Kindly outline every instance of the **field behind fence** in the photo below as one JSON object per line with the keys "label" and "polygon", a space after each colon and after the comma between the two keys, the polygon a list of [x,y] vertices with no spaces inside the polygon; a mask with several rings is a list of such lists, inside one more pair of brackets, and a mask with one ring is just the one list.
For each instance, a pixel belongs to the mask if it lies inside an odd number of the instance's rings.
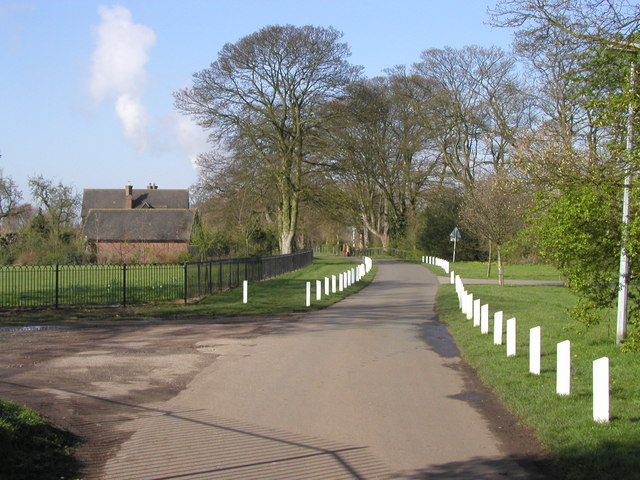
{"label": "field behind fence", "polygon": [[38,266],[13,266],[0,268],[0,307],[40,307],[117,305],[122,306],[137,304],[188,300],[239,286],[243,280],[258,281],[273,277],[308,266],[313,262],[313,252],[309,249],[291,254],[262,257],[237,258],[175,264],[137,265],[60,265]]}

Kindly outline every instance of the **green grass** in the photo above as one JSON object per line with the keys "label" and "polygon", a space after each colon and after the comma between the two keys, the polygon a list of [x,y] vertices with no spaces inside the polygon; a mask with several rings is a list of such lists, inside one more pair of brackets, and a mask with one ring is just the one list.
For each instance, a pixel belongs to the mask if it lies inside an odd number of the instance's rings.
{"label": "green grass", "polygon": [[59,430],[51,426],[47,420],[32,410],[14,403],[0,400],[0,450],[2,458],[0,462],[0,479],[23,480],[55,480],[76,478],[79,466],[72,457],[73,447],[77,442],[75,438],[68,433]]}
{"label": "green grass", "polygon": [[[183,318],[193,316],[262,316],[283,315],[317,310],[331,305],[360,290],[370,283],[375,274],[376,266],[359,282],[344,290],[328,296],[324,296],[324,278],[329,277],[331,286],[331,276],[336,275],[356,266],[358,260],[341,257],[314,257],[314,265],[265,281],[248,283],[248,304],[242,304],[242,287],[208,296],[195,305],[169,305],[135,309],[136,312],[154,316],[170,317],[174,315]],[[306,307],[306,281],[312,282],[311,289],[311,307]],[[321,280],[323,293],[321,301],[316,301],[316,280]]]}
{"label": "green grass", "polygon": [[[533,280],[556,281],[562,281],[563,279],[559,271],[552,266],[541,264],[505,264],[504,269],[504,274],[505,280]],[[455,263],[450,263],[450,269],[463,278],[483,279],[488,278],[498,280],[498,274],[497,263],[493,263],[491,271],[491,275],[487,277],[487,262],[457,262]],[[438,275],[445,275],[444,271],[439,267],[429,265],[430,270]]]}
{"label": "green grass", "polygon": [[[481,379],[500,396],[510,410],[526,424],[536,430],[543,445],[564,470],[568,479],[621,479],[640,478],[640,384],[637,380],[637,374],[640,369],[640,353],[622,353],[614,344],[615,331],[614,318],[607,324],[601,324],[586,331],[565,313],[565,308],[573,305],[575,298],[565,287],[473,285],[466,287],[475,297],[490,305],[490,318],[495,311],[503,310],[505,321],[514,316],[517,320],[517,357],[506,358],[505,346],[494,346],[492,334],[484,335],[461,314],[453,285],[445,285],[439,290],[438,307],[441,321],[447,323],[464,359],[476,369]],[[592,361],[604,356],[609,357],[611,366],[611,423],[602,425],[594,422],[592,410]],[[555,393],[556,344],[565,340],[571,340],[572,368],[571,396],[561,397]],[[528,353],[529,328],[542,326],[542,372],[540,376],[529,374]]]}
{"label": "green grass", "polygon": [[[329,306],[362,289],[374,278],[376,267],[359,282],[341,292],[322,297],[321,301],[315,301],[315,279],[322,279],[324,288],[324,277],[338,274],[356,266],[359,259],[339,257],[315,257],[313,265],[266,281],[249,283],[248,304],[242,304],[242,288],[237,288],[213,294],[202,299],[198,302],[186,305],[180,300],[172,303],[121,308],[79,308],[43,309],[28,311],[5,311],[0,313],[0,324],[9,325],[60,323],[69,323],[99,319],[149,318],[158,319],[175,319],[225,317],[236,316],[259,316],[282,315],[315,310]],[[312,281],[312,300],[311,307],[305,307],[306,281]]]}
{"label": "green grass", "polygon": [[123,286],[125,281],[127,286],[126,299],[127,303],[137,303],[147,301],[169,301],[182,298],[184,294],[184,266],[177,264],[167,265],[132,265],[126,267],[126,279],[121,265],[60,265],[56,271],[56,266],[22,266],[0,267],[0,304],[8,306],[50,306],[56,304],[56,282],[58,286],[58,305],[115,305],[123,303]]}

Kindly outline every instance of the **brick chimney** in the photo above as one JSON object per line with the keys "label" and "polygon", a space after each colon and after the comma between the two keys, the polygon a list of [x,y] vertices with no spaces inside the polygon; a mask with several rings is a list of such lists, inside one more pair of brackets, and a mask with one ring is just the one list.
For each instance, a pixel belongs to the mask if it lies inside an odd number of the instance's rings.
{"label": "brick chimney", "polygon": [[128,182],[125,187],[125,191],[124,208],[127,209],[132,209],[133,207],[133,194],[132,192],[133,188],[131,182]]}

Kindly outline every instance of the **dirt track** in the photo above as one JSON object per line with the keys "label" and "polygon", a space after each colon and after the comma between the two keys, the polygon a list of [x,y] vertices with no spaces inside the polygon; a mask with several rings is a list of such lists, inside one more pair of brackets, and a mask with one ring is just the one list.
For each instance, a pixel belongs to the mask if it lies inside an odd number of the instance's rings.
{"label": "dirt track", "polygon": [[[541,454],[531,434],[522,430],[460,360],[443,326],[436,321],[432,308],[437,279],[420,267],[411,266],[399,277],[396,263],[383,263],[375,282],[363,292],[327,310],[304,316],[279,319],[245,319],[226,324],[102,322],[70,328],[29,332],[2,332],[3,348],[0,354],[0,397],[28,405],[84,439],[78,451],[85,479],[128,478],[300,478],[301,468],[317,468],[308,478],[494,478],[508,474],[515,478],[541,478],[531,467]],[[223,456],[213,468],[203,460],[214,446]],[[170,459],[177,450],[193,457],[192,461]]]}

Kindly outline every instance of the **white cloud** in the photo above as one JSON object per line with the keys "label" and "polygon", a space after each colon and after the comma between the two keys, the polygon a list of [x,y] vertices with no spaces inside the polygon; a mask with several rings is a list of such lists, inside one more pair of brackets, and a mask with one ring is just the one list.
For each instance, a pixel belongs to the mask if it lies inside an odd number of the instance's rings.
{"label": "white cloud", "polygon": [[207,142],[207,133],[198,125],[188,117],[178,114],[174,114],[173,126],[178,144],[182,150],[189,159],[193,167],[197,168],[196,161],[199,155],[208,151],[210,147]]}
{"label": "white cloud", "polygon": [[147,137],[145,129],[147,122],[147,114],[139,98],[133,97],[126,92],[118,97],[115,104],[115,110],[122,123],[125,137],[140,150],[144,150],[147,145]]}
{"label": "white cloud", "polygon": [[96,101],[113,100],[116,113],[122,123],[125,137],[141,151],[148,144],[146,128],[148,118],[142,100],[147,81],[145,67],[149,59],[148,51],[156,42],[155,32],[147,26],[133,23],[131,12],[120,5],[109,8],[101,5],[98,9],[102,22],[96,27],[97,43],[92,56],[92,64],[89,91]]}

